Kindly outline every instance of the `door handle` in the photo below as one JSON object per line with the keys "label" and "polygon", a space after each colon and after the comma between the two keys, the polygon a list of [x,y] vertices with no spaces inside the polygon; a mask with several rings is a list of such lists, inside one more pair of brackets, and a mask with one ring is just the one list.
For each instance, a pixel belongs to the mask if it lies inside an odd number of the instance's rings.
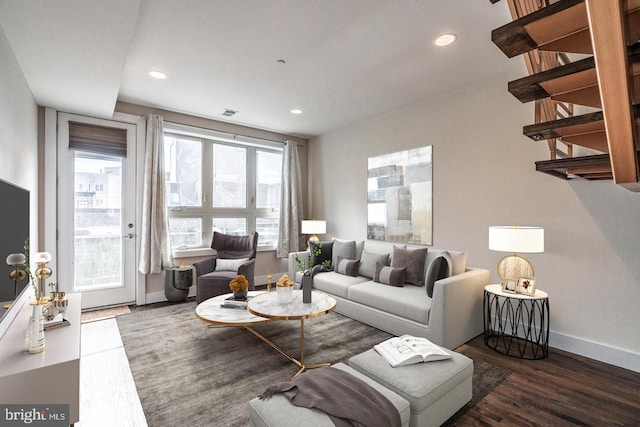
{"label": "door handle", "polygon": [[134,233],[130,233],[126,235],[121,236],[124,238],[128,238],[130,239],[134,238],[135,234]]}

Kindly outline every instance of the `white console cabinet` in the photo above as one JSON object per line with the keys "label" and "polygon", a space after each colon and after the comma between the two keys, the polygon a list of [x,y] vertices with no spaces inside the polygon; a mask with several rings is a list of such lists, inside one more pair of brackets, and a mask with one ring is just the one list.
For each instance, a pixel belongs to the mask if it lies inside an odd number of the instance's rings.
{"label": "white console cabinet", "polygon": [[69,423],[73,424],[79,421],[80,352],[81,318],[81,294],[67,294],[69,303],[63,317],[70,322],[69,326],[60,327],[45,331],[45,351],[37,354],[30,354],[24,351],[26,330],[33,307],[28,302],[24,305],[0,341],[0,403],[7,404],[69,404]]}

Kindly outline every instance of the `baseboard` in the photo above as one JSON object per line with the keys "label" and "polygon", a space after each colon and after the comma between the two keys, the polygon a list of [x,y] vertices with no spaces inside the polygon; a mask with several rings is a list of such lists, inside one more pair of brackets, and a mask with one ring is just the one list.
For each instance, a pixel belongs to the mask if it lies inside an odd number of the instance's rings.
{"label": "baseboard", "polygon": [[636,372],[640,372],[640,354],[594,342],[579,338],[550,331],[549,343],[550,347],[559,349],[623,368]]}
{"label": "baseboard", "polygon": [[[156,292],[145,293],[145,304],[149,304],[163,302],[167,301],[164,291],[156,291]],[[267,281],[267,276],[266,275],[262,276],[256,276],[254,279],[255,285],[260,286],[266,285]],[[195,285],[190,288],[189,292],[188,297],[196,297],[196,287]],[[272,281],[275,282],[283,273],[276,273],[272,275]]]}

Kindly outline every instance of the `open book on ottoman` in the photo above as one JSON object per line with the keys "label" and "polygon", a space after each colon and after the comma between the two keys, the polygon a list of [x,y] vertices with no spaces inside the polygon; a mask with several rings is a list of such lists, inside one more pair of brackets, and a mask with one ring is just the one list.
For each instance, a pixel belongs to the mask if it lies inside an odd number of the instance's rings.
{"label": "open book on ottoman", "polygon": [[392,367],[403,366],[418,363],[449,359],[453,358],[446,351],[431,342],[425,338],[408,335],[403,335],[399,337],[393,337],[374,346],[374,348]]}

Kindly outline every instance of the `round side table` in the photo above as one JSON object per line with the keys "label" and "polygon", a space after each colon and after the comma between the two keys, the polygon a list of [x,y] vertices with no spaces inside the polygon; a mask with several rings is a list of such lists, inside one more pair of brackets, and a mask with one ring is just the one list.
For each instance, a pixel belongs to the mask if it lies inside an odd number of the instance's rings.
{"label": "round side table", "polygon": [[532,296],[503,292],[501,284],[494,284],[485,286],[483,303],[484,323],[484,341],[487,346],[503,354],[524,359],[541,359],[548,356],[549,324],[549,301],[547,293],[539,290]]}
{"label": "round side table", "polygon": [[193,281],[193,269],[191,265],[187,267],[179,267],[169,268],[165,270],[165,296],[169,302],[179,302],[186,299]]}

